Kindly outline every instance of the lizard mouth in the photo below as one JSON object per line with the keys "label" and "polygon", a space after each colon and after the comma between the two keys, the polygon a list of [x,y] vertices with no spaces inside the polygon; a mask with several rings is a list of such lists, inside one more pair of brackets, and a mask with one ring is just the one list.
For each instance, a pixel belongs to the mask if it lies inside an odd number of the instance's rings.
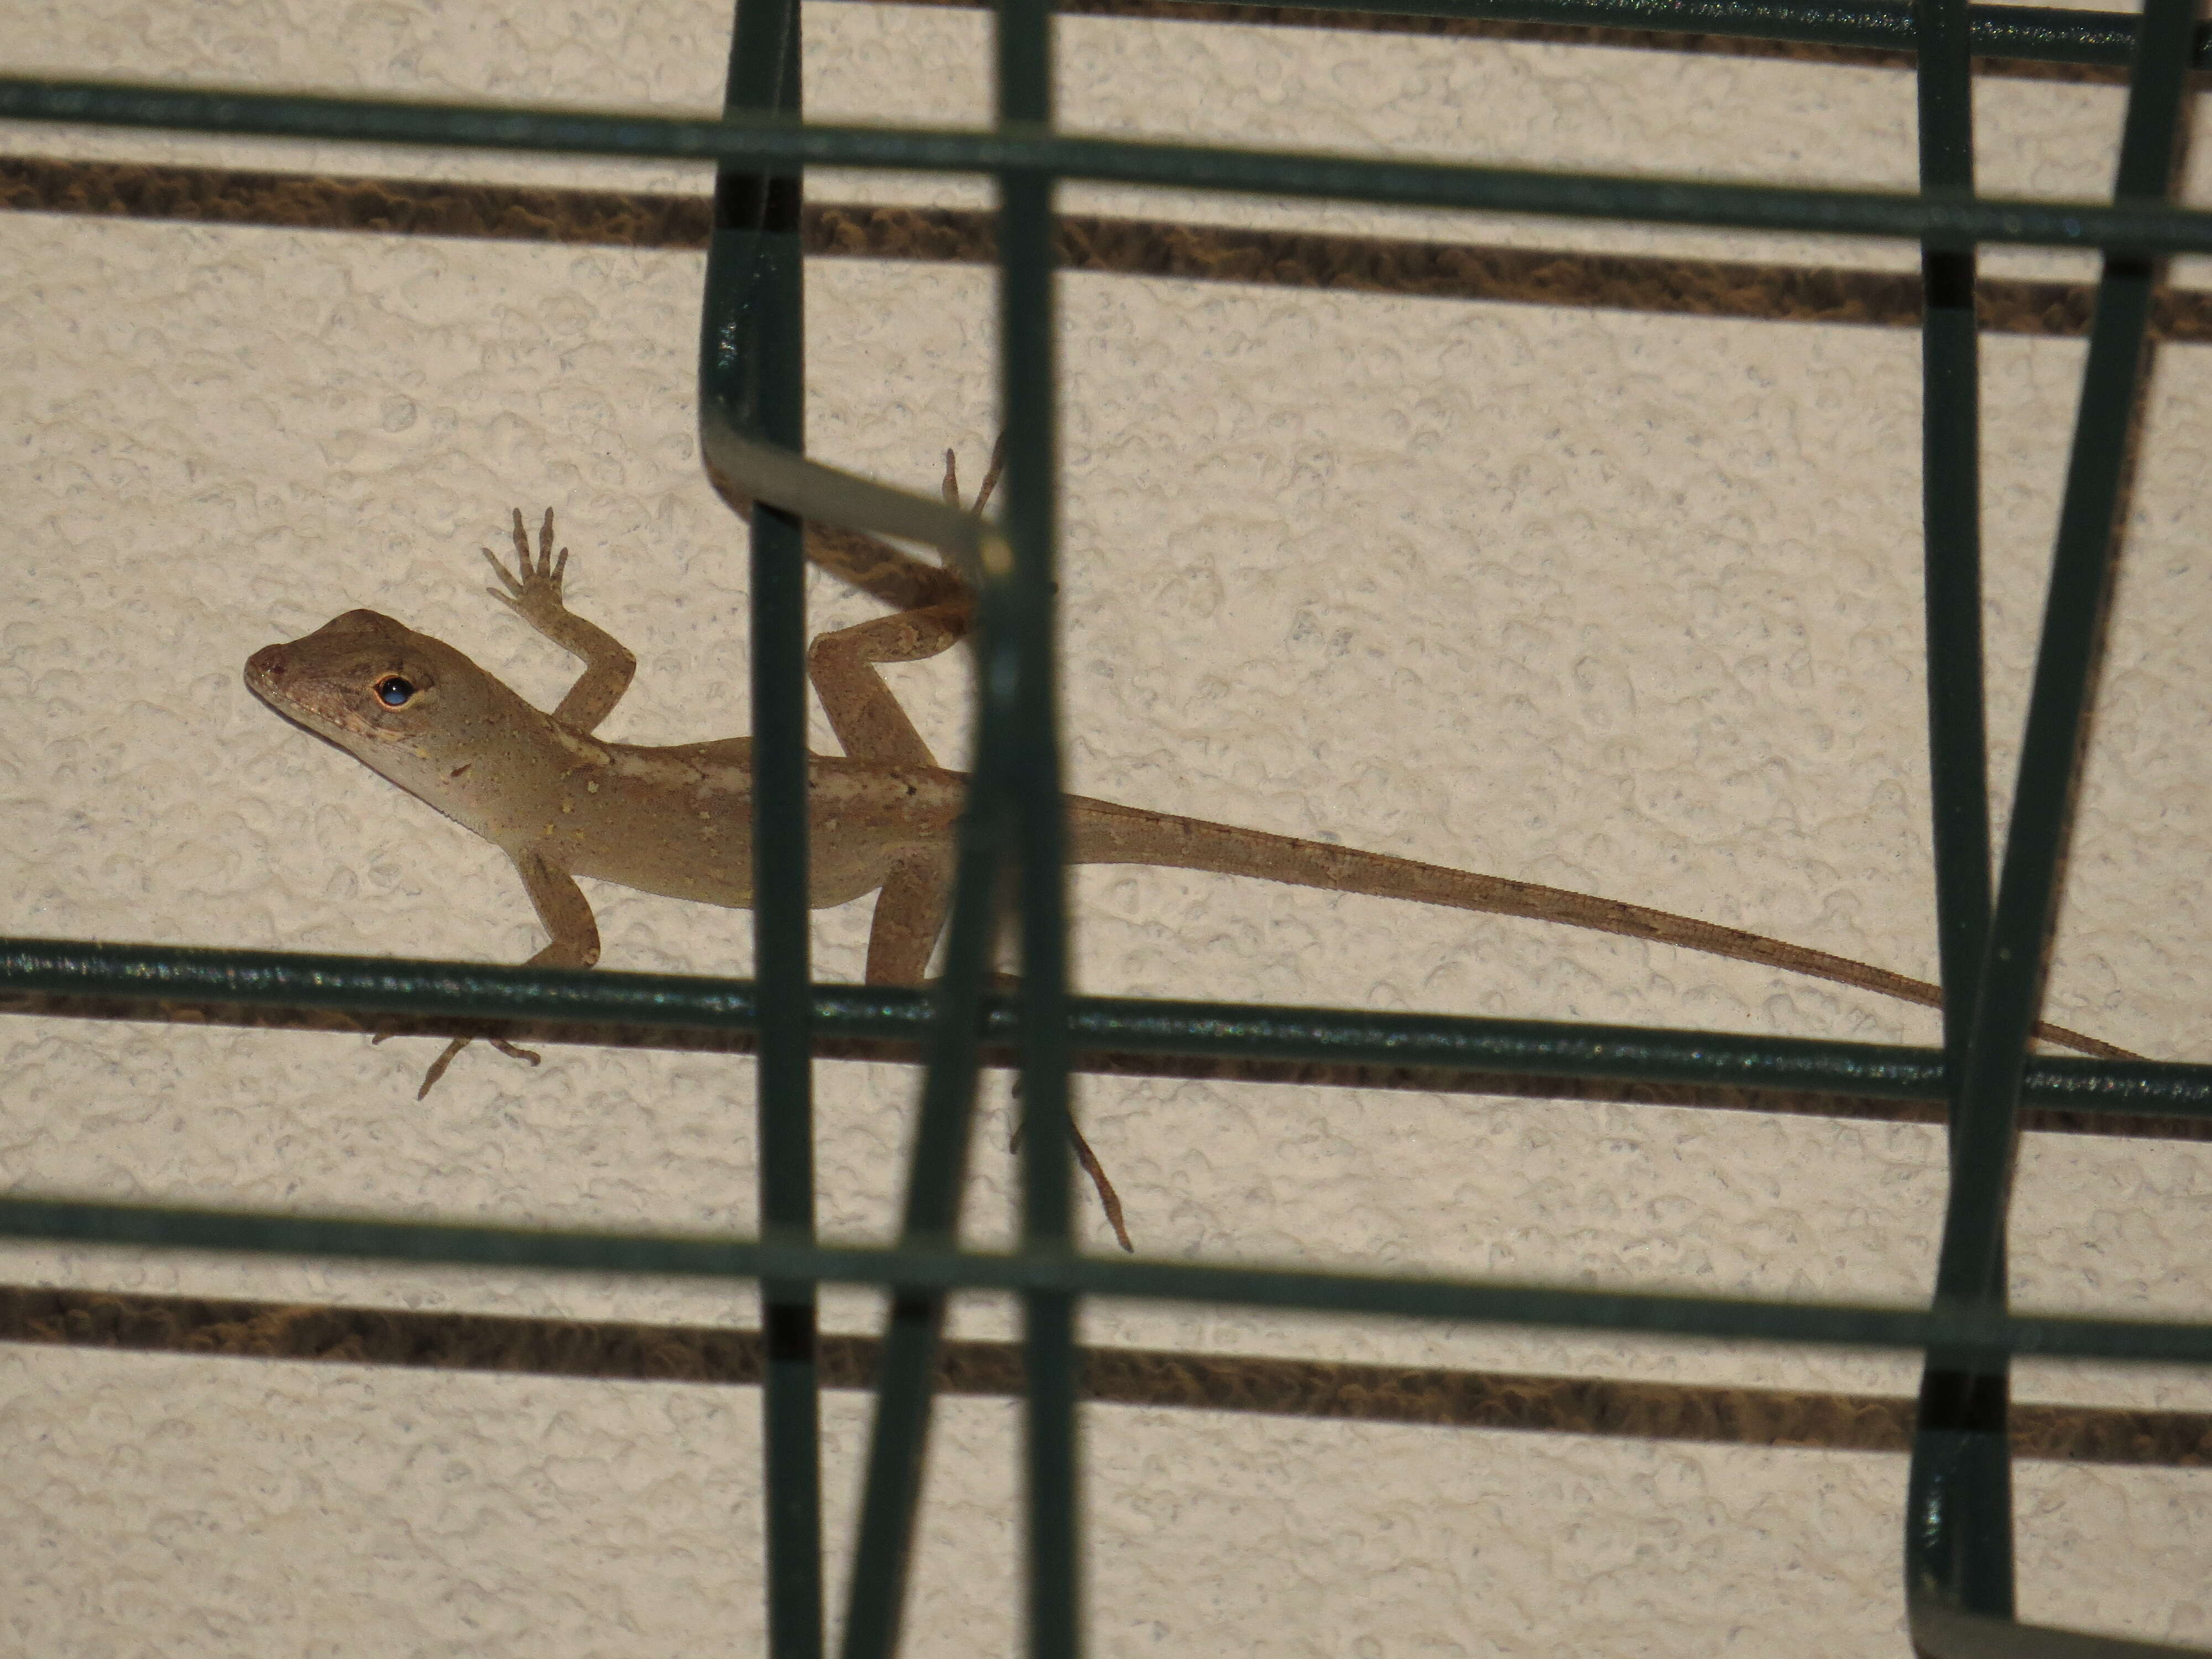
{"label": "lizard mouth", "polygon": [[285,645],[270,645],[254,653],[246,661],[244,676],[246,687],[262,699],[288,714],[297,707],[296,698],[288,696],[285,682],[291,663]]}
{"label": "lizard mouth", "polygon": [[349,723],[334,716],[334,712],[319,707],[311,695],[314,684],[313,675],[301,679],[291,672],[297,666],[289,645],[281,643],[263,647],[247,659],[243,677],[247,689],[286,720],[327,741],[335,741],[335,732],[349,728]]}

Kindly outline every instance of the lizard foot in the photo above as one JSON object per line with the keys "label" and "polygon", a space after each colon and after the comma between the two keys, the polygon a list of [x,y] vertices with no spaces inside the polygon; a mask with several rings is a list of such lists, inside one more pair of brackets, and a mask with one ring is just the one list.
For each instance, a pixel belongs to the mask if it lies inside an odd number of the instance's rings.
{"label": "lizard foot", "polygon": [[[462,1037],[453,1039],[428,1068],[418,1090],[417,1101],[422,1100],[446,1073],[451,1063],[475,1039]],[[499,1051],[510,1057],[523,1060],[534,1066],[541,1064],[542,1055],[496,1037],[484,1039]],[[383,1040],[380,1034],[376,1041]]]}
{"label": "lizard foot", "polygon": [[[994,447],[983,483],[969,511],[980,517],[985,510],[1001,476],[1005,459],[1006,436],[1003,430]],[[962,507],[954,451],[949,448],[945,453],[945,468],[941,487],[941,494],[947,505],[959,511]]]}
{"label": "lizard foot", "polygon": [[1069,1128],[1079,1163],[1093,1182],[1105,1214],[1121,1249],[1127,1253],[1133,1254],[1133,1247],[1125,1224],[1121,1204],[1113,1186],[1085,1138],[1070,1120]]}
{"label": "lizard foot", "polygon": [[568,616],[562,592],[568,549],[560,548],[556,560],[552,545],[555,532],[553,510],[547,508],[540,530],[538,551],[534,562],[521,511],[514,509],[512,532],[520,573],[510,572],[503,562],[489,549],[480,550],[500,580],[501,586],[485,591],[541,629]]}
{"label": "lizard foot", "polygon": [[[1133,1254],[1133,1246],[1125,1224],[1122,1206],[1115,1188],[1081,1132],[1070,1119],[1068,1127],[1079,1162],[1096,1188],[1103,1210],[1122,1250]],[[1009,1134],[1009,1154],[1019,1153],[1025,1122],[1016,1116]],[[1014,1079],[1014,1097],[1019,1098],[1019,1076]]]}

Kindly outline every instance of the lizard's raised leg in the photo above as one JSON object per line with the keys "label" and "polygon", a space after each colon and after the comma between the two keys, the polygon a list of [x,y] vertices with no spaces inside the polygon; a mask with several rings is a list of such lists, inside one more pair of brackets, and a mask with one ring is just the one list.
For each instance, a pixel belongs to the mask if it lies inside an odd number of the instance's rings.
{"label": "lizard's raised leg", "polygon": [[[832,726],[848,757],[890,765],[936,767],[936,760],[878,673],[879,664],[924,660],[946,651],[966,636],[974,623],[972,599],[964,595],[909,609],[817,637],[809,649],[809,673]],[[972,512],[981,514],[1001,474],[1006,440],[1002,434]],[[949,506],[961,507],[954,453],[947,449],[942,492]]]}
{"label": "lizard's raised leg", "polygon": [[[551,936],[550,942],[529,958],[524,966],[590,968],[598,963],[601,947],[594,916],[580,889],[565,871],[557,869],[534,853],[509,854],[542,923]],[[418,1091],[417,1100],[423,1098],[472,1039],[454,1038],[430,1066]],[[541,1056],[496,1037],[486,1039],[502,1053],[538,1065]]]}
{"label": "lizard's raised leg", "polygon": [[568,550],[561,548],[556,562],[552,551],[554,514],[549,507],[541,526],[538,553],[534,564],[520,509],[514,510],[513,534],[520,575],[512,573],[489,549],[481,549],[502,585],[486,591],[519,614],[549,639],[586,663],[586,669],[553,713],[556,720],[578,732],[589,733],[610,714],[633,680],[636,665],[635,655],[605,632],[566,609],[562,589]]}
{"label": "lizard's raised leg", "polygon": [[[820,636],[809,649],[809,674],[841,744],[848,757],[888,765],[935,768],[938,762],[878,672],[883,663],[924,660],[941,653],[964,639],[972,623],[972,605],[963,598],[896,613]],[[921,984],[946,915],[951,866],[942,857],[917,858],[896,868],[878,895],[872,927],[866,975],[869,983]],[[951,453],[948,451],[945,494],[950,505],[959,505]]]}
{"label": "lizard's raised leg", "polygon": [[[807,559],[856,588],[896,609],[920,608],[958,598],[966,592],[966,584],[956,569],[927,562],[867,532],[808,520],[803,532]],[[717,477],[717,489],[747,523],[751,521],[754,501]]]}
{"label": "lizard's raised leg", "polygon": [[[842,745],[849,757],[890,765],[934,769],[938,763],[880,676],[877,665],[884,662],[921,660],[942,653],[964,635],[969,614],[964,600],[880,618],[817,638],[809,650],[809,674]],[[868,983],[921,983],[949,903],[950,866],[941,855],[919,856],[896,867],[879,893],[873,915],[866,974]]]}
{"label": "lizard's raised leg", "polygon": [[945,652],[964,638],[972,623],[972,606],[963,599],[878,618],[817,637],[808,650],[809,673],[832,726],[848,757],[888,765],[935,768],[938,763],[877,670],[880,664],[924,660]]}

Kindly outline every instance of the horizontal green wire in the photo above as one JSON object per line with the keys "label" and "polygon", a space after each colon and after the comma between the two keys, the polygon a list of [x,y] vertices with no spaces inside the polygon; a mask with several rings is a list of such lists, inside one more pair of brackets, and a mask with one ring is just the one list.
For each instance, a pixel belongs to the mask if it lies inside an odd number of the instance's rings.
{"label": "horizontal green wire", "polygon": [[[1917,46],[1911,0],[1858,0],[1857,3],[1782,3],[1776,0],[1278,0],[1287,9],[1692,34],[1910,52]],[[2131,61],[2137,20],[2130,14],[2034,6],[1990,4],[1970,7],[1970,50],[1978,56],[2021,60],[2125,66]],[[2199,26],[2191,61],[2200,68],[2212,59],[2212,29]]]}
{"label": "horizontal green wire", "polygon": [[1685,1296],[1401,1275],[1395,1277],[1061,1254],[1006,1255],[666,1234],[605,1233],[212,1211],[19,1196],[0,1199],[0,1237],[58,1242],[637,1275],[893,1285],[923,1291],[1040,1291],[1494,1324],[1644,1333],[1693,1338],[1905,1350],[1955,1345],[2062,1358],[2142,1361],[2212,1361],[2212,1325]]}
{"label": "horizontal green wire", "polygon": [[[1079,1051],[1577,1077],[1924,1100],[1945,1098],[1942,1054],[1933,1048],[1657,1029],[1259,1005],[1079,996],[1071,1000],[1071,1042]],[[19,939],[0,940],[0,993],[337,1010],[363,1015],[624,1024],[698,1031],[752,1031],[759,1022],[751,981],[473,963]],[[2030,1060],[2024,1100],[2033,1107],[2091,1113],[2212,1115],[2212,1066],[2038,1055]],[[811,1020],[819,1038],[922,1042],[931,1029],[929,994],[900,986],[816,985]],[[987,1017],[985,1041],[1009,1044],[1017,1034],[1012,1010],[998,999]]]}
{"label": "horizontal green wire", "polygon": [[[1289,8],[1724,36],[1911,52],[1917,45],[1911,0],[1860,0],[1859,3],[1781,3],[1775,0],[1277,0]],[[1970,50],[1978,56],[2124,66],[2131,61],[2136,23],[2132,15],[2033,6],[1979,5],[1970,8]],[[2199,27],[2192,62],[2205,64],[2212,33]]]}
{"label": "horizontal green wire", "polygon": [[2141,255],[2212,252],[2212,214],[2176,209],[1765,186],[1066,137],[1014,125],[995,131],[799,125],[768,118],[690,121],[653,114],[477,106],[41,79],[0,79],[0,118],[119,125],[274,137],[616,155],[639,159],[744,161],[768,171],[802,165],[979,173],[1022,169],[1103,182],[1583,218],[1609,218],[1796,234],[1893,237],[1958,248],[1982,242],[2116,249]]}

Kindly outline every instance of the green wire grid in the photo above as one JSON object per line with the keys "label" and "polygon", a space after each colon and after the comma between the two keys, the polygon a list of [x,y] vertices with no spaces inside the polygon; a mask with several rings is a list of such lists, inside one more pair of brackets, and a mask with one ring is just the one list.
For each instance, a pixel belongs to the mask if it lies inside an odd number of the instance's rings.
{"label": "green wire grid", "polygon": [[[1922,189],[1917,195],[1772,188],[1062,137],[1052,131],[1050,9],[1041,0],[1002,0],[997,32],[999,125],[970,133],[806,126],[799,120],[797,0],[738,0],[721,121],[24,79],[0,80],[0,117],[210,132],[717,161],[701,356],[701,432],[711,470],[751,496],[757,982],[24,939],[0,940],[0,988],[151,1000],[191,999],[453,1018],[568,1018],[759,1033],[761,1240],[582,1233],[0,1199],[0,1237],[757,1280],[763,1285],[769,1630],[777,1659],[813,1659],[824,1647],[814,1287],[823,1281],[888,1285],[893,1292],[843,1641],[849,1659],[895,1650],[931,1411],[930,1379],[947,1292],[976,1287],[1018,1292],[1025,1317],[1029,1646],[1054,1659],[1081,1650],[1073,1321],[1079,1297],[1099,1295],[1925,1352],[1905,1522],[1905,1607],[1922,1653],[2072,1659],[2188,1651],[2015,1623],[2007,1410],[2012,1353],[2212,1362],[2212,1323],[2016,1317],[2005,1310],[2004,1225],[2022,1103],[2094,1113],[2212,1114],[2212,1067],[2028,1058],[2143,372],[2158,259],[2212,248],[2212,216],[2167,203],[2189,73],[2209,52],[2189,0],[2151,0],[2142,18],[1936,0],[1847,6],[1720,0],[1331,0],[1330,9],[1708,33],[1917,53]],[[1066,988],[1054,602],[1053,187],[1064,178],[1760,230],[1900,236],[1922,242],[1929,675],[1945,1047],[1940,1051],[1536,1023],[1071,997]],[[1451,1066],[1638,1081],[1829,1089],[1949,1103],[1953,1173],[1933,1307],[1880,1309],[1088,1258],[1073,1250],[1066,1120],[1070,1054],[1074,1049]],[[979,690],[974,772],[943,980],[929,992],[812,986],[807,957],[803,544],[797,512],[942,540],[978,587]],[[1009,443],[1005,557],[931,504],[802,463],[800,169],[815,164],[987,173],[1001,191],[1000,351]],[[1979,610],[1974,249],[1982,241],[2100,248],[2105,256],[2015,799],[2001,872],[1989,871]],[[899,1245],[831,1248],[814,1242],[811,1048],[830,1035],[920,1039],[928,1060]],[[2130,66],[2129,106],[2112,203],[1991,202],[1972,194],[1972,56]],[[1021,1249],[997,1255],[957,1249],[958,1201],[982,1043],[1018,1049],[1027,1111]],[[985,994],[988,947],[1007,867],[1017,870],[1023,993],[1013,1005]]]}

